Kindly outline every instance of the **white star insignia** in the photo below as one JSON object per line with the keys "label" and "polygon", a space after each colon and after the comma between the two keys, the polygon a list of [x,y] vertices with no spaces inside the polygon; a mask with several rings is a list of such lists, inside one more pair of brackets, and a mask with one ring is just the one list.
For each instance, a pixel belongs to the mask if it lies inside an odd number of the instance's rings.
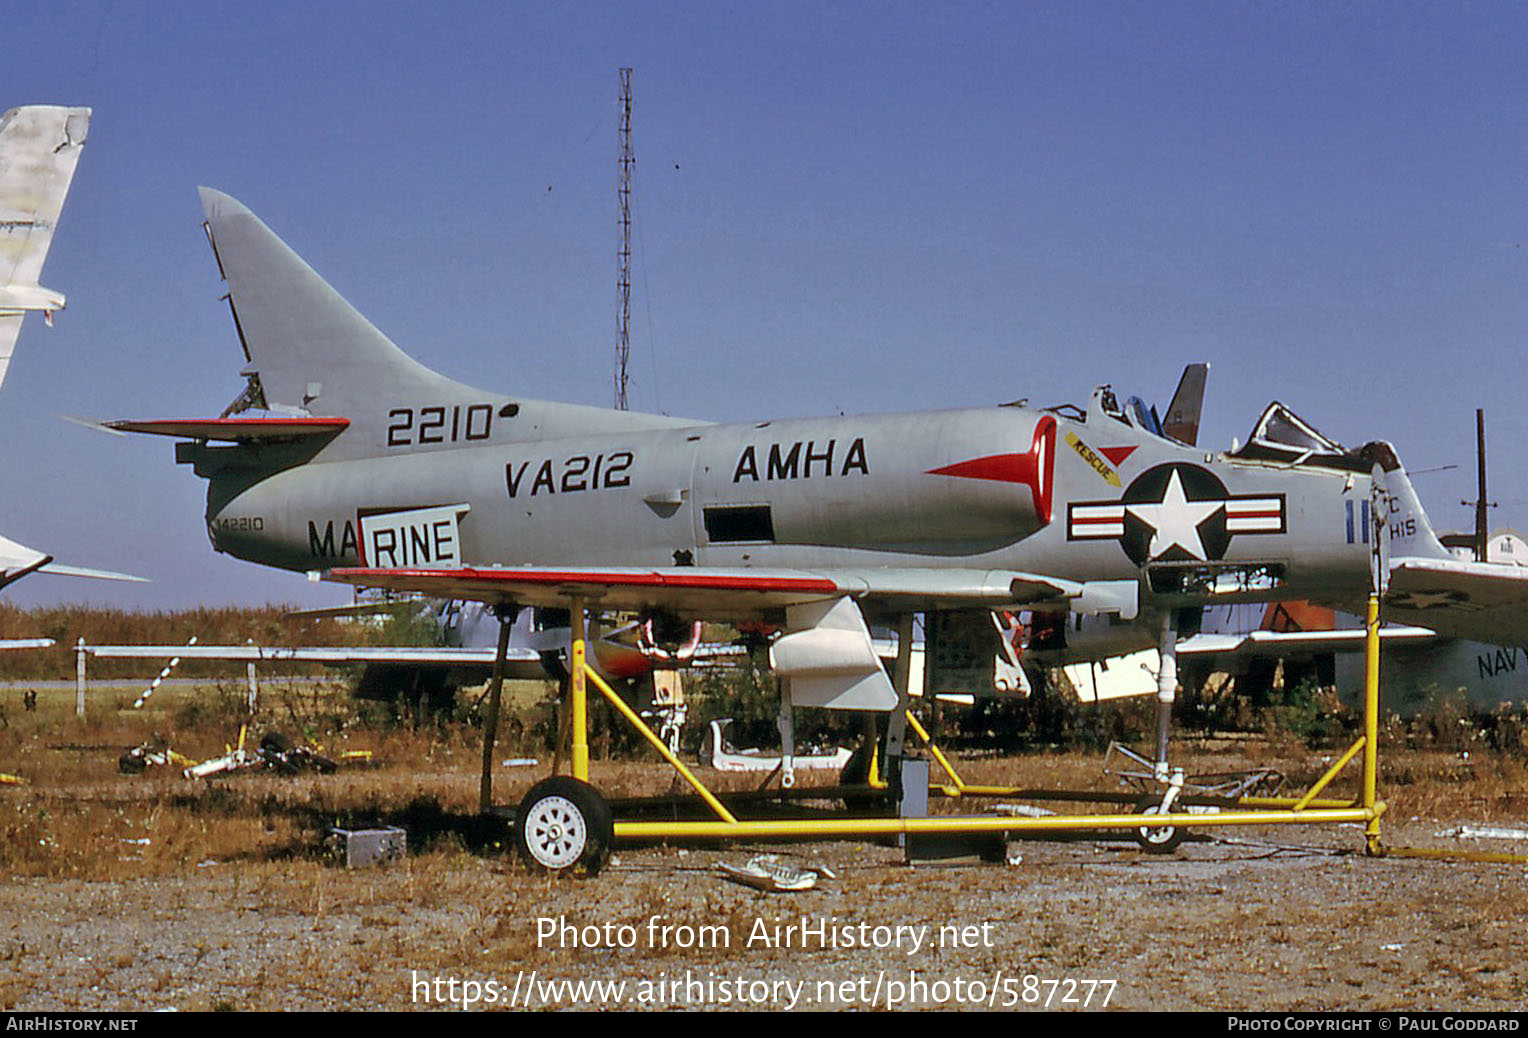
{"label": "white star insignia", "polygon": [[1179,547],[1194,559],[1207,560],[1207,555],[1198,531],[1198,526],[1225,506],[1223,501],[1188,501],[1181,485],[1179,472],[1174,469],[1161,501],[1155,504],[1128,504],[1127,511],[1153,528],[1153,534],[1148,549],[1148,556],[1155,560],[1174,547]]}
{"label": "white star insignia", "polygon": [[1425,610],[1446,607],[1468,611],[1479,611],[1482,607],[1468,600],[1468,595],[1462,592],[1447,590],[1429,591],[1396,592],[1390,595],[1386,603],[1397,608],[1419,610]]}

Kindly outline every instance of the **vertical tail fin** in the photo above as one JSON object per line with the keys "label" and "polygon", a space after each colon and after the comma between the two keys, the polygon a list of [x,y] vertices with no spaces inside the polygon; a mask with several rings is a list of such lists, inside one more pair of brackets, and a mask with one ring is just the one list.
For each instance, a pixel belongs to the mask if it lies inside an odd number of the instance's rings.
{"label": "vertical tail fin", "polygon": [[364,317],[248,209],[228,195],[203,187],[200,191],[209,236],[223,277],[228,282],[236,326],[247,358],[257,373],[265,402],[275,410],[302,409],[317,414],[343,415],[387,386],[408,386],[414,393],[426,389],[430,399],[450,389],[464,389],[412,360]]}
{"label": "vertical tail fin", "polygon": [[41,287],[38,279],[87,134],[91,110],[83,107],[31,106],[8,110],[0,119],[0,381],[4,380],[25,313],[39,310],[47,316],[65,307],[64,294]]}
{"label": "vertical tail fin", "polygon": [[1383,488],[1388,510],[1385,524],[1390,558],[1404,557],[1450,559],[1454,557],[1439,540],[1408,476],[1390,444],[1376,441],[1361,450],[1385,471]]}
{"label": "vertical tail fin", "polygon": [[1196,446],[1209,365],[1203,362],[1186,365],[1162,424],[1164,433],[1169,437],[1188,446]]}
{"label": "vertical tail fin", "polygon": [[696,424],[663,417],[506,397],[457,383],[413,360],[373,325],[247,208],[226,194],[205,187],[200,189],[208,233],[221,271],[229,287],[229,299],[249,367],[250,386],[230,410],[259,406],[278,411],[345,418],[351,423],[328,450],[331,458],[443,449],[464,438],[484,444],[588,433]]}

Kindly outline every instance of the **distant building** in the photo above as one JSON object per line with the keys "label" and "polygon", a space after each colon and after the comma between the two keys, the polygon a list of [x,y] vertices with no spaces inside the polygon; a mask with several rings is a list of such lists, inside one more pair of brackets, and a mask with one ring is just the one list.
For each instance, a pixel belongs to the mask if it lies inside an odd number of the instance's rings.
{"label": "distant building", "polygon": [[[1487,543],[1487,562],[1528,567],[1528,537],[1510,528],[1500,528],[1489,535]],[[1447,534],[1440,538],[1455,556],[1466,561],[1474,561],[1475,555],[1470,543],[1473,539],[1469,534]]]}

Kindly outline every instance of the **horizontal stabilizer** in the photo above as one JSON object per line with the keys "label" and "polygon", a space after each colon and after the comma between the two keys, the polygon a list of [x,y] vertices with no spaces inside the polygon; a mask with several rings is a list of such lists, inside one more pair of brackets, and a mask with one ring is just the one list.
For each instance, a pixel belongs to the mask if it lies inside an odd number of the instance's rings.
{"label": "horizontal stabilizer", "polygon": [[98,423],[100,427],[112,432],[151,434],[186,439],[229,442],[260,442],[285,441],[336,435],[350,425],[348,419],[335,417],[235,417],[212,419],[158,420],[118,420]]}
{"label": "horizontal stabilizer", "polygon": [[29,311],[46,313],[62,310],[65,305],[65,298],[62,293],[35,285],[0,285],[0,314],[18,314]]}

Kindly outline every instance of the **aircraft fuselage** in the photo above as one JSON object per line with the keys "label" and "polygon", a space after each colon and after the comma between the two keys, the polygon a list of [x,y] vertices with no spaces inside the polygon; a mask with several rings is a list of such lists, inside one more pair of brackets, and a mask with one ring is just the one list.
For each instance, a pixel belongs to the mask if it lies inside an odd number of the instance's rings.
{"label": "aircraft fuselage", "polygon": [[[1066,574],[1074,580],[1146,580],[1146,586],[1176,601],[1270,596],[1259,580],[1277,581],[1280,597],[1348,595],[1367,584],[1368,538],[1355,533],[1353,518],[1370,493],[1368,477],[1239,461],[1178,445],[1112,417],[1080,421],[1056,413],[1013,407],[662,428],[563,438],[499,441],[509,421],[458,424],[456,443],[445,421],[423,451],[413,428],[406,439],[379,424],[374,456],[354,458],[356,444],[281,467],[270,447],[196,447],[187,458],[210,480],[207,526],[215,548],[250,561],[304,572],[356,565],[388,568],[538,564],[792,568],[955,567]],[[1164,580],[1163,574],[1194,574],[1191,580]],[[464,428],[486,443],[461,440]]]}

